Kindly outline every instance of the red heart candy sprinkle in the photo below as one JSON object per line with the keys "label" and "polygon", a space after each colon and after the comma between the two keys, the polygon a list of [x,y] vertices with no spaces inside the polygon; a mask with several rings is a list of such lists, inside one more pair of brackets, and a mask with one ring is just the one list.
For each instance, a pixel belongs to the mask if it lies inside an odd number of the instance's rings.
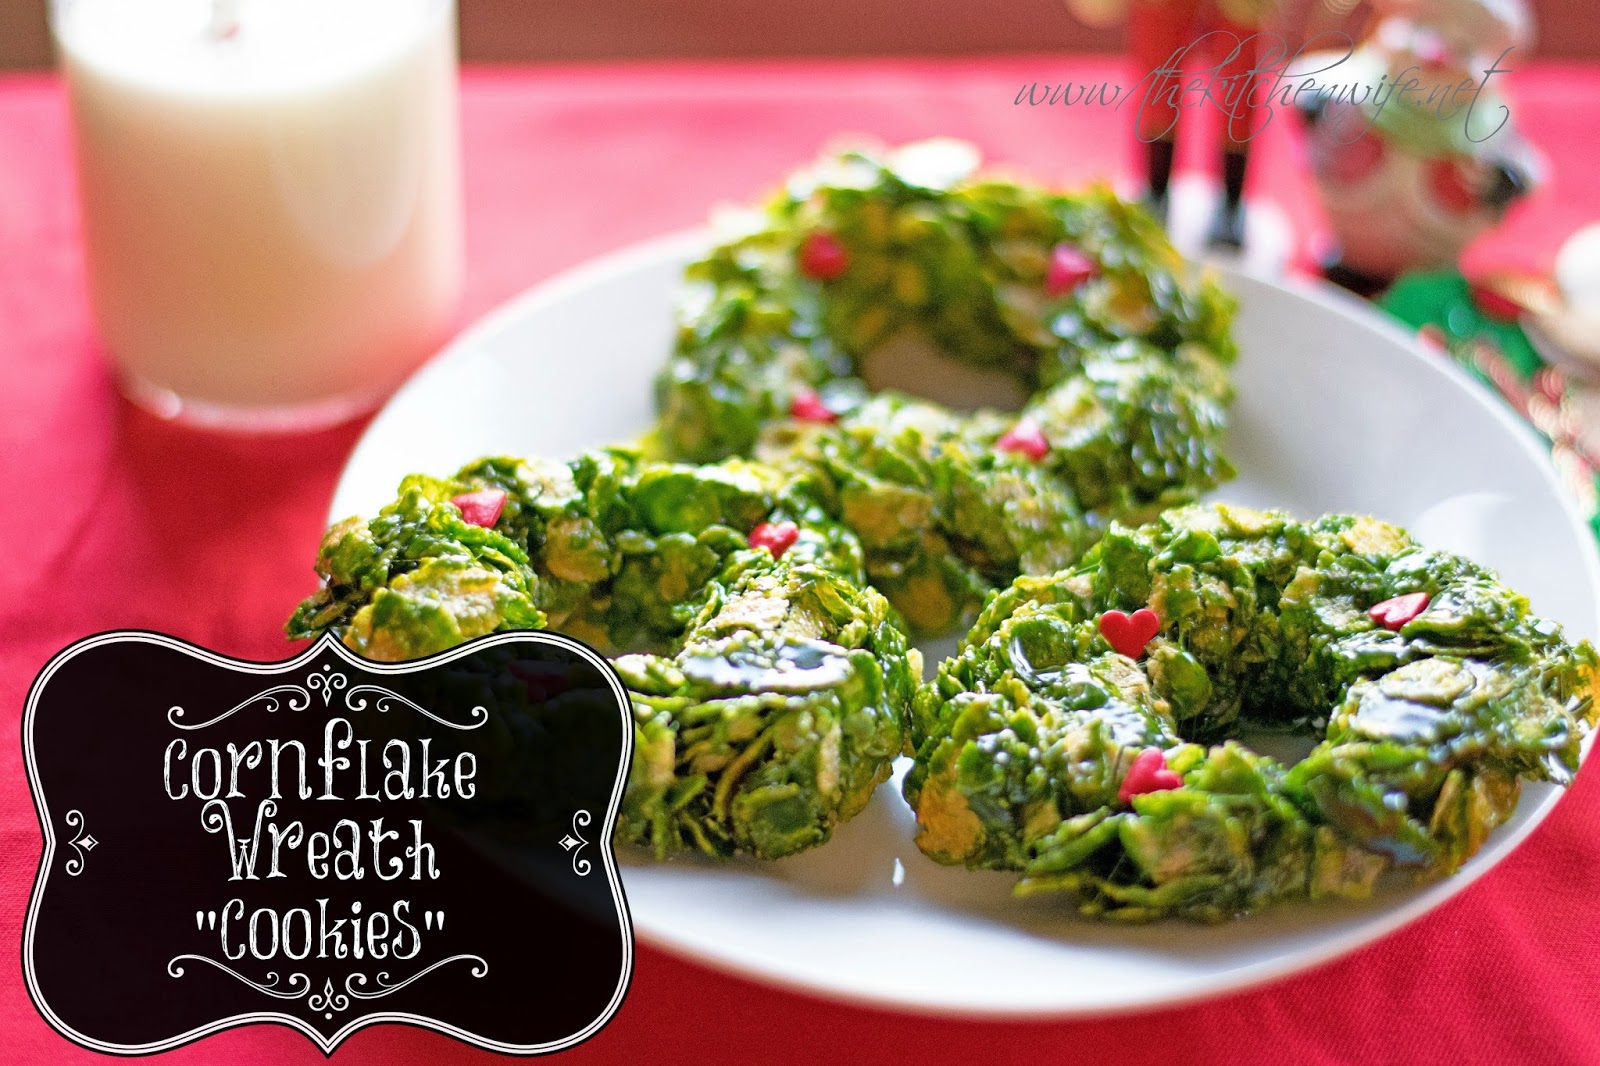
{"label": "red heart candy sprinkle", "polygon": [[775,559],[780,557],[798,540],[799,532],[797,525],[791,521],[777,523],[760,523],[752,529],[748,537],[748,542],[752,548],[766,548]]}
{"label": "red heart candy sprinkle", "polygon": [[1161,623],[1156,612],[1148,608],[1142,608],[1135,611],[1131,616],[1119,610],[1111,610],[1102,614],[1099,621],[1099,628],[1102,635],[1115,652],[1131,658],[1139,658],[1149,641],[1159,632]]}
{"label": "red heart candy sprinkle", "polygon": [[842,275],[849,267],[849,253],[836,236],[826,231],[814,231],[803,240],[799,252],[799,265],[802,272],[807,276],[820,281],[832,280]]}
{"label": "red heart candy sprinkle", "polygon": [[485,489],[479,491],[458,495],[452,498],[450,502],[460,509],[464,521],[470,524],[491,529],[496,523],[502,512],[507,499],[506,491],[499,489]]}
{"label": "red heart candy sprinkle", "polygon": [[830,424],[838,421],[838,415],[825,405],[817,393],[808,390],[797,393],[790,405],[790,415],[796,420],[815,423]]}
{"label": "red heart candy sprinkle", "polygon": [[1146,748],[1135,757],[1118,790],[1118,799],[1125,804],[1134,796],[1152,792],[1180,788],[1183,784],[1181,776],[1167,767],[1163,752],[1155,748]]}
{"label": "red heart candy sprinkle", "polygon": [[1046,276],[1045,289],[1048,296],[1057,297],[1072,291],[1098,273],[1097,264],[1071,243],[1064,242],[1054,246]]}
{"label": "red heart candy sprinkle", "polygon": [[1392,631],[1398,631],[1407,623],[1422,613],[1427,607],[1430,601],[1430,595],[1424,591],[1395,597],[1373,605],[1367,612],[1372,621]]}
{"label": "red heart candy sprinkle", "polygon": [[996,446],[999,451],[1023,455],[1035,462],[1041,461],[1051,451],[1049,442],[1037,425],[1026,419],[1017,423],[997,440]]}

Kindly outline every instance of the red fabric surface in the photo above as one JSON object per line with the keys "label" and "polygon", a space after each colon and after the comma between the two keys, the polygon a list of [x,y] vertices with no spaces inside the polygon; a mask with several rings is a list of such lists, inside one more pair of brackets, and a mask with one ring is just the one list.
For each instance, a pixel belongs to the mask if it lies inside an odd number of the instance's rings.
{"label": "red fabric surface", "polygon": [[[310,568],[327,502],[359,424],[299,439],[239,439],[191,433],[135,412],[113,392],[87,313],[62,94],[53,78],[0,79],[0,545],[0,725],[14,739],[28,682],[56,649],[91,632],[120,627],[158,628],[237,656],[277,660],[291,651],[278,627],[313,582]],[[926,1061],[1241,1062],[1600,1062],[1600,833],[1600,785],[1592,769],[1515,856],[1435,913],[1367,949],[1283,982],[1189,1007],[1088,1022],[1002,1023],[927,1018],[841,1005],[725,975],[641,944],[629,999],[607,1030],[561,1059],[576,1062]],[[1128,116],[1093,108],[1014,106],[1024,81],[1119,77],[1116,63],[1043,57],[986,61],[663,66],[468,71],[463,91],[468,249],[467,319],[588,255],[700,221],[715,201],[750,198],[841,130],[898,140],[945,133],[973,138],[991,158],[1056,182],[1120,171],[1133,156]],[[1547,66],[1519,72],[1513,85],[1517,118],[1553,161],[1551,181],[1474,260],[1546,265],[1561,239],[1600,204],[1593,132],[1600,123],[1600,68]],[[80,1062],[98,1058],[55,1035],[28,1004],[19,966],[20,929],[41,843],[16,741],[0,743],[0,1062]],[[161,1058],[176,1063],[317,1063],[323,1058],[304,1037],[276,1026],[230,1031]],[[355,1035],[336,1054],[344,1064],[486,1061],[491,1057],[431,1033],[387,1025]],[[1262,134],[1253,188],[1281,203],[1304,230],[1317,222],[1286,114]],[[1185,159],[1209,156],[1191,134]]]}

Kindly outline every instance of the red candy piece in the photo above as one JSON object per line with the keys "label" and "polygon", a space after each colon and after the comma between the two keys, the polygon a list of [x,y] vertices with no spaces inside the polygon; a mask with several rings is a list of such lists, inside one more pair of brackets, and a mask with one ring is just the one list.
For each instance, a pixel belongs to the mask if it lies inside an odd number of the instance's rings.
{"label": "red candy piece", "polygon": [[1071,243],[1060,243],[1053,249],[1044,287],[1048,296],[1056,297],[1072,291],[1098,273],[1097,264]]}
{"label": "red candy piece", "polygon": [[803,241],[799,251],[799,265],[802,272],[807,276],[820,281],[832,280],[844,274],[849,265],[849,253],[836,236],[826,231],[811,232]]}
{"label": "red candy piece", "polygon": [[1376,623],[1392,631],[1398,631],[1407,623],[1422,613],[1427,607],[1430,601],[1430,594],[1420,592],[1396,597],[1377,603],[1368,610],[1369,617]]}
{"label": "red candy piece", "polygon": [[809,391],[802,391],[794,397],[790,405],[790,414],[794,419],[807,422],[829,424],[838,421],[838,415],[824,404],[817,393]]}
{"label": "red candy piece", "polygon": [[507,499],[507,492],[499,489],[486,489],[453,497],[450,501],[461,510],[463,518],[467,523],[486,528],[492,528],[500,517]]}
{"label": "red candy piece", "polygon": [[1037,425],[1029,421],[1020,421],[997,440],[996,447],[1001,451],[1023,455],[1035,462],[1041,461],[1051,451],[1049,442]]}
{"label": "red candy piece", "polygon": [[1167,767],[1163,752],[1154,748],[1148,748],[1141,751],[1134,759],[1119,788],[1118,799],[1125,804],[1134,796],[1152,792],[1180,788],[1183,784],[1181,776]]}
{"label": "red candy piece", "polygon": [[792,522],[760,523],[752,529],[748,537],[749,545],[754,548],[766,548],[775,559],[780,557],[797,541],[799,534],[798,526]]}
{"label": "red candy piece", "polygon": [[1130,658],[1139,658],[1148,643],[1159,631],[1161,623],[1156,612],[1148,608],[1141,608],[1130,615],[1118,610],[1107,611],[1100,617],[1099,628],[1102,635],[1115,651]]}

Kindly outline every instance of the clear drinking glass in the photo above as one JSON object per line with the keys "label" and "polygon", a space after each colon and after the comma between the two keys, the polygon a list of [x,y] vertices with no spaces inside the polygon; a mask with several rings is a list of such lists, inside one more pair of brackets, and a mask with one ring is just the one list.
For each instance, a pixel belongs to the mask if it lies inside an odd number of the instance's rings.
{"label": "clear drinking glass", "polygon": [[90,294],[99,331],[128,397],[162,416],[239,429],[296,430],[331,424],[373,407],[441,343],[453,324],[462,282],[462,239],[454,2],[450,0],[54,0],[51,17],[71,103]]}

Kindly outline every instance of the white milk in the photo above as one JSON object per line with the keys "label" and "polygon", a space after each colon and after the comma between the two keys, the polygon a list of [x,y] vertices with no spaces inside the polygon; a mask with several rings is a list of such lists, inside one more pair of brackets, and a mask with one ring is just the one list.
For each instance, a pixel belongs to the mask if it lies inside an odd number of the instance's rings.
{"label": "white milk", "polygon": [[451,0],[238,0],[235,33],[216,35],[211,0],[65,0],[57,5],[56,28],[73,111],[90,290],[100,330],[134,398],[169,415],[269,428],[334,421],[378,400],[436,347],[451,324],[461,287],[461,237],[454,16]]}

